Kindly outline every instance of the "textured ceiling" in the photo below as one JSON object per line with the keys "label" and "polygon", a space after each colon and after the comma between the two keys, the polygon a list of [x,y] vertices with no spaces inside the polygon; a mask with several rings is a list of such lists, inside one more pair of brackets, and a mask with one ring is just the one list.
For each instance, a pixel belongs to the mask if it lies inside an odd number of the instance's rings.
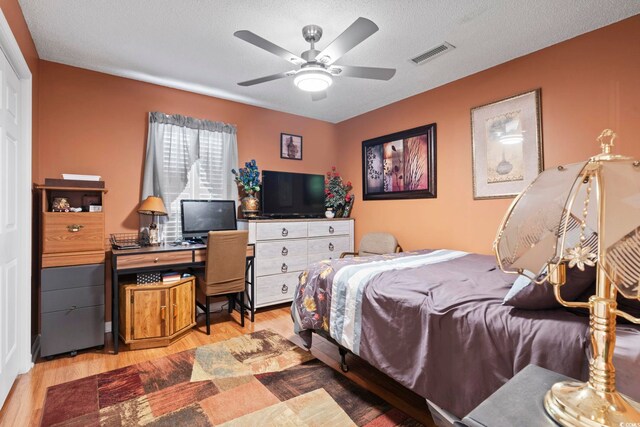
{"label": "textured ceiling", "polygon": [[[64,0],[19,0],[41,58],[47,60],[173,87],[332,122],[338,122],[452,81],[639,13],[640,1],[633,0],[356,0]],[[309,48],[300,33],[305,24],[318,24],[325,32],[316,48],[322,49],[360,16],[373,20],[381,29],[340,59],[335,65],[394,67],[398,73],[388,82],[337,77],[324,100],[312,102],[309,94],[294,88],[292,77],[251,87],[239,87],[237,82],[290,70],[290,64],[233,36],[236,30],[249,30],[297,54]],[[409,59],[445,41],[455,45],[456,49],[422,65],[414,65]]]}

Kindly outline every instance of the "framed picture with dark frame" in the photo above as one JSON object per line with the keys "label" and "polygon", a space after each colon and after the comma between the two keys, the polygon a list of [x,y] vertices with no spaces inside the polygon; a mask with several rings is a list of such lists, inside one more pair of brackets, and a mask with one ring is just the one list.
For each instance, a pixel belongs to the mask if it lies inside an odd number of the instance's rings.
{"label": "framed picture with dark frame", "polygon": [[424,198],[436,198],[436,123],[423,126],[367,140],[362,142],[363,200],[378,200]]}
{"label": "framed picture with dark frame", "polygon": [[283,159],[302,160],[302,136],[284,133],[281,133],[280,140],[280,157]]}

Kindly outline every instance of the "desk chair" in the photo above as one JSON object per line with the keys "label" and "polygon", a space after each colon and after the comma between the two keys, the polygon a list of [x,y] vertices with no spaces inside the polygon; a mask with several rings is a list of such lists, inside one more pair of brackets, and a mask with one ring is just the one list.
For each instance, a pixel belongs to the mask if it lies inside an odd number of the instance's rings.
{"label": "desk chair", "polygon": [[399,245],[395,236],[389,233],[379,232],[371,232],[373,233],[368,233],[363,236],[360,242],[360,247],[358,252],[344,252],[340,255],[340,259],[346,256],[368,256],[402,252],[402,247]]}
{"label": "desk chair", "polygon": [[205,269],[194,272],[197,280],[196,304],[205,311],[207,335],[210,335],[210,315],[209,308],[210,298],[217,296],[226,296],[229,300],[229,314],[236,303],[236,295],[240,293],[240,301],[241,313],[240,324],[244,328],[244,306],[246,253],[248,240],[248,231],[217,231],[208,233],[207,246],[207,255]]}

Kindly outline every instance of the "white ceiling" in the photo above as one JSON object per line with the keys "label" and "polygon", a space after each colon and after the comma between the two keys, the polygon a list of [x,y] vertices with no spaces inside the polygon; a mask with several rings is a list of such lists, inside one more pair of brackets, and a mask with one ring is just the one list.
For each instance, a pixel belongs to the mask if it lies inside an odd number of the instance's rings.
{"label": "white ceiling", "polygon": [[[244,0],[19,0],[39,54],[42,59],[177,88],[328,121],[335,123],[419,93],[639,13],[640,2],[635,0],[424,0]],[[249,30],[297,54],[309,48],[300,32],[305,24],[318,24],[325,33],[317,48],[322,49],[360,16],[373,20],[381,29],[340,59],[336,64],[397,68],[397,74],[388,82],[336,77],[326,100],[312,102],[309,94],[294,88],[292,77],[251,87],[239,87],[238,82],[292,69],[290,63],[232,36],[236,30]],[[416,66],[409,59],[445,41],[455,45],[456,49],[422,65]]]}

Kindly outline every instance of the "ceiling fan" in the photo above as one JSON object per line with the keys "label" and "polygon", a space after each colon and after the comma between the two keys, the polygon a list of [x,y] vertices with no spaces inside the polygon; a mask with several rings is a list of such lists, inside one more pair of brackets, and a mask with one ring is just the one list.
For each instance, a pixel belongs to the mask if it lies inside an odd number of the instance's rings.
{"label": "ceiling fan", "polygon": [[379,30],[378,26],[370,20],[360,17],[322,51],[315,50],[315,44],[322,38],[322,28],[316,25],[308,25],[302,28],[303,37],[310,45],[310,49],[298,56],[283,48],[274,44],[250,31],[246,30],[236,31],[234,35],[243,40],[278,56],[300,68],[255,79],[238,83],[241,86],[250,86],[291,76],[295,76],[294,83],[299,89],[312,93],[312,100],[317,101],[327,97],[326,89],[332,84],[334,76],[342,76],[380,80],[390,80],[397,70],[390,68],[364,67],[357,66],[333,65],[336,61],[353,48]]}

